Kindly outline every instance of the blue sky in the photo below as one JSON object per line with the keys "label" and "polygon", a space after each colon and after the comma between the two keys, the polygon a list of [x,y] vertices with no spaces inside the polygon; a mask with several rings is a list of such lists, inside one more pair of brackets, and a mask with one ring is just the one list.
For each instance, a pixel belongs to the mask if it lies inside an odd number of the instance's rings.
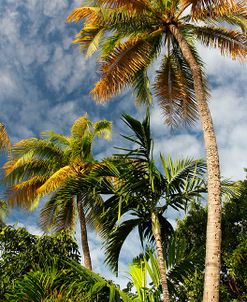
{"label": "blue sky", "polygon": [[[99,158],[112,152],[112,147],[121,145],[122,140],[119,134],[125,130],[120,118],[123,112],[130,113],[140,118],[145,110],[137,108],[133,105],[133,97],[129,91],[125,91],[122,95],[111,100],[107,105],[101,106],[94,103],[88,94],[98,76],[95,56],[87,61],[82,55],[78,47],[71,45],[71,41],[79,26],[74,24],[66,24],[66,17],[72,9],[80,5],[82,1],[76,0],[25,0],[21,1],[11,0],[0,0],[0,121],[5,123],[10,136],[13,142],[26,137],[37,136],[41,131],[50,130],[66,134],[74,120],[87,112],[93,121],[106,118],[113,122],[114,133],[112,142],[108,143],[99,142],[96,148],[96,153]],[[219,147],[221,162],[222,175],[236,179],[244,179],[243,168],[247,166],[246,162],[247,146],[247,84],[247,70],[245,65],[220,57],[217,51],[211,50],[204,51],[199,45],[201,53],[206,65],[212,90],[210,106],[215,124]],[[204,153],[201,131],[199,123],[192,129],[181,129],[173,133],[163,124],[161,115],[158,107],[154,105],[152,111],[152,130],[156,140],[155,153],[170,153],[173,158],[184,156],[203,157]],[[38,222],[38,211],[31,213],[26,213],[18,209],[13,209],[9,218],[9,223],[19,222],[35,233],[39,233]],[[100,248],[100,240],[90,231],[90,242],[96,270],[110,277],[110,274],[103,265],[103,252]],[[125,247],[121,259],[122,263],[134,256],[138,249],[132,237]]]}

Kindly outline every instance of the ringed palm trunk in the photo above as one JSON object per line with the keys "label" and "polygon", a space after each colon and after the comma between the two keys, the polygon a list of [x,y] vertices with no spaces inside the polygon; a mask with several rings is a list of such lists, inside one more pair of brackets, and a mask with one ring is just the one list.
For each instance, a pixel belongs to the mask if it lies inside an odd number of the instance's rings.
{"label": "ringed palm trunk", "polygon": [[165,266],[164,253],[162,243],[160,228],[160,226],[157,214],[154,210],[151,214],[152,226],[152,230],[155,240],[156,247],[158,259],[159,268],[161,277],[161,284],[162,288],[163,300],[164,302],[168,302],[170,301],[167,281],[166,270]]}
{"label": "ringed palm trunk", "polygon": [[204,287],[203,302],[219,302],[220,271],[221,241],[221,197],[220,174],[219,157],[218,153],[215,133],[212,119],[206,100],[205,93],[203,87],[202,76],[201,71],[186,41],[183,36],[175,25],[170,25],[170,30],[174,36],[178,43],[185,59],[189,65],[193,74],[194,86],[201,122],[204,135],[206,154],[208,177],[208,214],[206,240],[206,251],[205,268]]}
{"label": "ringed palm trunk", "polygon": [[89,247],[88,243],[87,232],[86,222],[84,210],[82,204],[81,197],[79,196],[77,196],[77,207],[80,225],[81,235],[81,241],[83,254],[84,260],[84,266],[89,269],[92,270],[92,265]]}

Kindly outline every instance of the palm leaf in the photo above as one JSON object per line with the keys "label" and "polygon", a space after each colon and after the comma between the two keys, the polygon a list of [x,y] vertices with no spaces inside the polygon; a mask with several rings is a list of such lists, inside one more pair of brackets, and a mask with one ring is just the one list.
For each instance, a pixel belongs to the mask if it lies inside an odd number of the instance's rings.
{"label": "palm leaf", "polygon": [[41,196],[38,192],[37,194],[37,190],[44,182],[44,178],[41,176],[34,176],[28,180],[18,184],[9,188],[8,192],[7,197],[8,204],[12,205],[16,205],[29,210],[32,210],[36,208],[41,197]]}
{"label": "palm leaf", "polygon": [[44,194],[48,194],[54,191],[61,186],[68,177],[73,177],[71,176],[75,175],[75,172],[71,166],[67,166],[63,167],[50,176],[40,188],[38,188],[37,193]]}
{"label": "palm leaf", "polygon": [[199,41],[206,46],[209,46],[220,49],[222,55],[229,55],[234,59],[238,58],[241,60],[245,60],[247,53],[247,42],[246,35],[239,32],[235,30],[230,30],[222,28],[212,27],[193,27],[193,31],[196,35]]}
{"label": "palm leaf", "polygon": [[5,127],[4,124],[0,123],[0,151],[10,151],[11,147],[11,143]]}
{"label": "palm leaf", "polygon": [[91,123],[87,117],[87,114],[77,119],[73,124],[71,128],[71,136],[74,138],[82,139],[85,133],[89,131],[91,124]]}
{"label": "palm leaf", "polygon": [[111,139],[112,125],[112,123],[107,120],[101,120],[93,124],[94,134],[95,136],[102,137],[107,140]]}
{"label": "palm leaf", "polygon": [[133,230],[134,229],[138,226],[140,219],[130,219],[126,221],[125,221],[119,226],[110,233],[107,240],[104,244],[105,250],[106,255],[105,262],[111,269],[111,270],[117,274],[118,272],[118,262],[120,254],[120,252],[124,243],[126,239]]}
{"label": "palm leaf", "polygon": [[153,45],[149,42],[145,40],[141,40],[137,38],[131,38],[124,43],[117,45],[112,53],[112,54],[101,63],[101,67],[102,79],[96,83],[95,88],[91,92],[96,100],[100,102],[104,102],[110,97],[116,94],[128,84],[137,73],[141,70],[149,65],[153,56]]}

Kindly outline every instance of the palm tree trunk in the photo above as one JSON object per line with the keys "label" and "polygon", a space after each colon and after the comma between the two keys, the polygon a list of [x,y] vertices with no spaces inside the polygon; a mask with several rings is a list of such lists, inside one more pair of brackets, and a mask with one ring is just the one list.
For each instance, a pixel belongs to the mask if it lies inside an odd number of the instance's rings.
{"label": "palm tree trunk", "polygon": [[205,266],[204,289],[203,302],[219,302],[220,271],[221,243],[221,197],[220,174],[219,157],[217,147],[216,138],[214,130],[212,118],[207,104],[203,86],[201,70],[196,61],[186,40],[175,25],[169,25],[170,31],[171,31],[178,43],[185,59],[189,65],[193,74],[194,86],[204,137],[206,153],[208,177],[208,214],[206,240],[206,253]]}
{"label": "palm tree trunk", "polygon": [[81,232],[81,241],[83,254],[84,260],[84,266],[89,269],[92,270],[92,266],[90,252],[88,243],[87,232],[85,215],[80,196],[77,196],[77,208],[79,217]]}
{"label": "palm tree trunk", "polygon": [[170,302],[169,293],[167,281],[166,270],[165,265],[163,248],[162,243],[160,228],[160,226],[157,214],[156,212],[152,212],[151,216],[152,224],[152,230],[155,240],[157,253],[158,259],[159,268],[161,277],[161,284],[162,288],[163,300],[165,302]]}

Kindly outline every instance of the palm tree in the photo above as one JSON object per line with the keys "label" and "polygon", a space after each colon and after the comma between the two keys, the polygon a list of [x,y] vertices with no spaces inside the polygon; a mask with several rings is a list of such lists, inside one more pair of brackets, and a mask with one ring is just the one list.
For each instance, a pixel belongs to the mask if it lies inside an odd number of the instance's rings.
{"label": "palm tree", "polygon": [[[205,172],[205,163],[201,160],[184,159],[173,162],[170,157],[167,159],[161,155],[161,165],[163,169],[163,173],[160,172],[155,164],[153,157],[153,146],[150,129],[149,113],[142,123],[128,115],[124,115],[124,120],[133,132],[133,136],[123,136],[128,140],[138,146],[137,149],[131,150],[125,149],[125,154],[117,155],[112,160],[119,173],[108,174],[116,178],[115,190],[109,190],[110,197],[105,200],[103,208],[99,206],[98,211],[100,212],[102,228],[101,233],[105,242],[106,254],[106,263],[117,273],[119,255],[122,247],[126,239],[133,230],[137,228],[139,233],[142,245],[145,239],[155,243],[157,253],[164,301],[169,301],[169,295],[164,258],[164,245],[173,232],[173,228],[169,222],[164,216],[168,208],[172,207],[177,210],[185,210],[188,202],[195,198],[201,197],[201,193],[206,191],[203,176]],[[95,179],[99,179],[98,171],[91,173],[91,178],[95,172]],[[103,191],[106,195],[107,190]],[[110,161],[107,166],[110,167]]]}
{"label": "palm tree", "polygon": [[[39,201],[42,196],[50,194],[58,189],[69,177],[84,176],[92,169],[99,164],[93,158],[92,150],[93,142],[96,137],[110,138],[111,130],[111,123],[105,119],[92,124],[86,115],[77,119],[71,127],[71,136],[68,137],[49,131],[43,133],[41,139],[31,138],[22,140],[16,143],[13,147],[13,153],[11,158],[4,166],[6,183],[10,185],[8,197],[8,202],[25,208],[31,210],[37,206]],[[57,231],[67,228],[73,229],[76,221],[76,213],[78,213],[80,223],[82,247],[84,258],[84,264],[87,268],[92,269],[91,258],[88,243],[85,212],[83,206],[83,197],[79,195],[67,197],[64,203],[54,204],[48,199],[42,211],[41,218],[41,225],[45,231],[53,230]]]}
{"label": "palm tree", "polygon": [[207,103],[208,91],[202,62],[196,50],[195,41],[201,42],[204,46],[218,48],[222,55],[228,55],[233,59],[239,58],[244,59],[247,53],[247,21],[247,10],[245,1],[237,0],[175,0],[170,1],[156,0],[98,0],[92,2],[93,6],[83,6],[74,10],[68,17],[68,21],[84,21],[83,25],[74,42],[86,50],[87,56],[91,55],[100,47],[100,64],[101,78],[92,91],[93,96],[100,102],[104,102],[127,86],[132,86],[137,97],[137,103],[151,103],[151,97],[147,72],[151,63],[162,55],[161,65],[157,72],[153,87],[168,124],[177,125],[181,121],[188,124],[195,121],[199,112],[204,135],[208,172],[208,215],[205,272],[204,301],[219,301],[219,293],[220,259],[221,239],[221,196],[219,159],[216,140],[212,119]]}

